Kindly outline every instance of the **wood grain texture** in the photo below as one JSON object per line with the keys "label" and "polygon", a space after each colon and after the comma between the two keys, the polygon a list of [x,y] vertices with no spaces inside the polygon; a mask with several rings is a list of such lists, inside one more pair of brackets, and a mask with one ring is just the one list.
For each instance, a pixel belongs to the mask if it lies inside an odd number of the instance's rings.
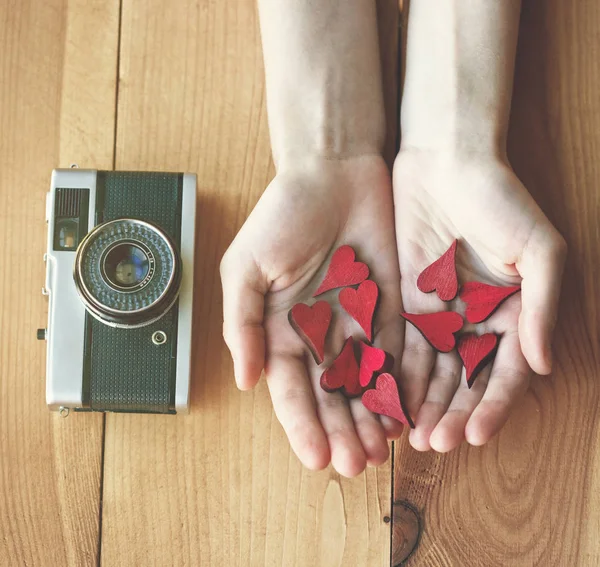
{"label": "wood grain texture", "polygon": [[498,336],[493,333],[487,333],[482,335],[478,335],[474,333],[469,333],[460,337],[457,347],[457,351],[462,361],[465,371],[466,380],[469,388],[471,388],[477,376],[485,366],[491,363],[497,349],[498,343]]}
{"label": "wood grain texture", "polygon": [[488,319],[501,305],[506,299],[520,291],[521,286],[495,286],[480,282],[471,281],[463,284],[460,293],[460,299],[466,304],[465,317],[469,323],[479,323]]}
{"label": "wood grain texture", "polygon": [[365,387],[369,386],[375,374],[387,371],[393,368],[393,357],[388,353],[383,350],[368,344],[361,340],[359,343],[360,354],[359,377],[359,382],[361,386]]}
{"label": "wood grain texture", "polygon": [[[264,382],[254,392],[239,393],[234,386],[231,360],[221,338],[222,302],[217,263],[273,175],[264,102],[263,68],[254,0],[223,2],[185,0],[170,4],[160,0],[123,0],[117,135],[117,169],[190,170],[198,173],[198,223],[194,340],[197,347],[193,363],[192,412],[188,417],[112,415],[106,417],[106,433],[102,528],[102,565],[282,566],[389,565],[390,525],[382,520],[390,514],[390,465],[371,471],[350,482],[330,471],[315,474],[302,470],[275,418]],[[393,89],[395,74],[397,4],[388,1],[379,3],[386,84]],[[396,96],[388,91],[388,103]]]}
{"label": "wood grain texture", "polygon": [[459,332],[463,326],[464,321],[461,315],[455,312],[449,311],[439,311],[441,312],[419,314],[407,313],[401,313],[402,317],[416,328],[433,348],[440,352],[446,353],[451,351],[455,348],[456,342],[455,334]]}
{"label": "wood grain texture", "polygon": [[330,304],[326,301],[321,300],[310,306],[302,303],[295,304],[288,314],[288,319],[290,324],[309,349],[317,365],[322,364],[325,357],[325,341],[330,325],[332,318],[332,310]]}
{"label": "wood grain texture", "polygon": [[341,351],[337,356],[329,368],[324,371],[320,378],[320,385],[326,392],[332,392],[340,390],[348,397],[355,397],[362,393],[362,388],[359,381],[359,367],[356,359],[354,341],[353,337],[348,337]]}
{"label": "wood grain texture", "polygon": [[0,566],[94,565],[98,554],[101,455],[103,417],[98,415],[71,415],[66,419],[48,411],[45,401],[45,344],[35,341],[35,329],[46,325],[47,303],[40,293],[44,280],[43,254],[46,248],[45,195],[49,188],[51,169],[76,162],[83,166],[112,167],[115,108],[115,86],[118,34],[118,1],[56,0],[41,2],[8,0],[0,3],[0,242],[0,441]]}
{"label": "wood grain texture", "polygon": [[365,392],[362,398],[362,402],[364,406],[374,413],[391,417],[406,425],[413,427],[413,423],[408,412],[406,412],[401,401],[396,380],[390,373],[383,373],[378,376],[376,380],[376,387]]}
{"label": "wood grain texture", "polygon": [[[551,378],[537,378],[499,436],[484,448],[463,447],[447,455],[418,454],[404,441],[395,446],[395,500],[411,502],[422,516],[424,528],[418,550],[406,564],[422,567],[457,566],[596,566],[600,564],[600,460],[599,401],[600,277],[599,268],[600,168],[598,156],[600,145],[600,67],[600,5],[594,0],[566,3],[561,0],[524,0],[522,11],[509,147],[511,159],[519,176],[570,244],[555,346],[555,372]],[[399,519],[394,526],[394,564],[405,556],[400,548],[403,527],[409,533],[412,523]]]}
{"label": "wood grain texture", "polygon": [[364,263],[356,260],[356,255],[354,249],[348,245],[344,245],[337,249],[332,256],[328,268],[323,280],[318,288],[313,295],[314,297],[333,289],[357,285],[366,280],[369,276],[369,267]]}
{"label": "wood grain texture", "polygon": [[340,291],[338,298],[341,306],[360,326],[365,334],[368,341],[372,343],[373,337],[373,322],[379,299],[379,289],[376,283],[371,280],[366,280],[359,285],[357,289],[349,288],[345,288]]}
{"label": "wood grain texture", "polygon": [[458,242],[455,239],[446,252],[423,270],[420,274],[417,280],[417,286],[420,291],[424,293],[428,293],[436,291],[439,298],[444,301],[452,301],[456,296],[459,288],[455,262],[456,251]]}

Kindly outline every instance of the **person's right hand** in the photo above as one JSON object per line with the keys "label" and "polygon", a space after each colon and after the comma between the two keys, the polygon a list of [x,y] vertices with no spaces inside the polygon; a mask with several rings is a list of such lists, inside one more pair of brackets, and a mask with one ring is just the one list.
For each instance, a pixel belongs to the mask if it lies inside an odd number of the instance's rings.
{"label": "person's right hand", "polygon": [[379,285],[381,299],[375,324],[375,344],[399,358],[402,346],[401,306],[397,252],[395,239],[391,182],[388,168],[380,157],[366,156],[343,160],[313,159],[300,164],[294,171],[281,171],[270,184],[223,258],[221,267],[224,301],[224,337],[233,357],[235,378],[239,388],[244,391],[255,386],[264,368],[275,412],[287,435],[294,451],[305,466],[312,469],[323,469],[331,461],[335,469],[346,477],[361,473],[366,464],[377,465],[385,461],[389,453],[387,438],[398,437],[402,426],[393,419],[379,417],[366,410],[359,398],[348,401],[341,393],[326,393],[319,385],[320,375],[340,351],[346,336],[363,337],[360,327],[338,307],[338,289],[318,297],[330,301],[334,315],[326,346],[326,360],[318,367],[302,341],[288,323],[288,312],[295,303],[312,301],[312,295],[323,278],[332,253],[341,245],[349,244],[356,250],[357,259],[370,265],[371,278]]}

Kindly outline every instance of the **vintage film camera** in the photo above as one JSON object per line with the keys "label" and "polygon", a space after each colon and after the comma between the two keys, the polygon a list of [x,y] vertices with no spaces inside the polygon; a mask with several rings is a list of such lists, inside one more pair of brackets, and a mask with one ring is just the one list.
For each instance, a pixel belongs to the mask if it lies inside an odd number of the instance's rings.
{"label": "vintage film camera", "polygon": [[155,413],[187,412],[189,405],[190,365],[191,356],[196,192],[196,176],[191,174],[83,170],[74,168],[54,170],[46,204],[48,230],[45,294],[49,295],[48,328],[38,330],[38,338],[47,340],[47,405],[65,415],[71,410]]}

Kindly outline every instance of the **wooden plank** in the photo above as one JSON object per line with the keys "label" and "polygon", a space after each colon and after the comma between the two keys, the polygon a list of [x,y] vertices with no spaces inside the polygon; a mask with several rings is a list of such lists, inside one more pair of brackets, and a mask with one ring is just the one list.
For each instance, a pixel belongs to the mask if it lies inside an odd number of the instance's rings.
{"label": "wooden plank", "polygon": [[103,417],[98,415],[70,415],[66,420],[48,411],[45,402],[45,344],[35,341],[35,328],[45,326],[47,303],[40,293],[44,280],[43,254],[46,246],[45,199],[52,169],[76,162],[83,166],[111,168],[113,156],[115,90],[118,32],[118,1],[54,0],[43,2],[9,0],[0,4],[0,242],[0,438],[0,565],[94,565],[98,553],[100,481]]}
{"label": "wooden plank", "polygon": [[[188,0],[169,4],[161,0],[123,0],[118,115],[117,168],[194,171],[198,173],[198,214],[195,331],[196,351],[193,364],[192,413],[186,417],[107,415],[104,477],[102,559],[103,565],[274,565],[389,565],[390,528],[382,519],[390,513],[390,465],[348,482],[331,471],[315,474],[302,470],[277,422],[264,383],[253,392],[240,394],[234,386],[231,360],[221,338],[222,304],[218,266],[220,258],[274,173],[269,147],[261,50],[254,1],[221,2]],[[393,1],[381,3],[383,46],[394,53],[383,58],[388,80],[394,82],[397,8]],[[388,93],[388,101],[394,101],[394,93]]]}
{"label": "wooden plank", "polygon": [[[557,0],[532,0],[523,3],[510,137],[510,154],[517,173],[568,241],[570,248],[555,349],[556,370],[552,378],[537,378],[501,434],[486,447],[479,449],[464,446],[446,456],[416,453],[403,442],[396,447],[395,474],[395,500],[409,500],[422,515],[424,526],[421,543],[408,565],[428,566],[481,565],[600,565],[600,435],[598,426],[599,410],[599,257],[600,169],[597,157],[600,146],[600,74],[597,63],[600,53],[600,5],[592,0],[568,3]],[[411,529],[407,522],[396,522],[394,565],[403,558],[401,529]]]}

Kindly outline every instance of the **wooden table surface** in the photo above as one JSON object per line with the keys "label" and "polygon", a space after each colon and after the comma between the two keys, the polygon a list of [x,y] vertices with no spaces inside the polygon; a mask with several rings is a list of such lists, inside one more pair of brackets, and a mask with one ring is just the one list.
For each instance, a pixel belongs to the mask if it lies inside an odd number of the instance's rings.
{"label": "wooden table surface", "polygon": [[[0,565],[249,566],[387,566],[404,561],[417,535],[420,541],[408,566],[600,566],[599,296],[600,134],[600,4],[595,0],[524,0],[510,136],[510,156],[518,173],[571,246],[556,342],[556,373],[550,378],[537,378],[501,434],[484,448],[463,447],[447,455],[416,453],[403,437],[389,463],[349,481],[330,471],[307,473],[291,453],[263,383],[252,393],[237,392],[232,377],[232,365],[221,337],[220,257],[274,173],[269,146],[261,52],[254,0],[37,0],[0,1],[0,429]],[[198,173],[199,216],[192,407],[190,416],[72,414],[66,419],[47,411],[45,404],[45,344],[35,341],[35,329],[45,325],[47,305],[40,292],[44,277],[44,200],[52,169],[73,163],[91,168],[190,171]],[[398,31],[404,21],[396,0],[378,0],[381,51],[389,121],[388,156],[392,157],[396,140]]]}

